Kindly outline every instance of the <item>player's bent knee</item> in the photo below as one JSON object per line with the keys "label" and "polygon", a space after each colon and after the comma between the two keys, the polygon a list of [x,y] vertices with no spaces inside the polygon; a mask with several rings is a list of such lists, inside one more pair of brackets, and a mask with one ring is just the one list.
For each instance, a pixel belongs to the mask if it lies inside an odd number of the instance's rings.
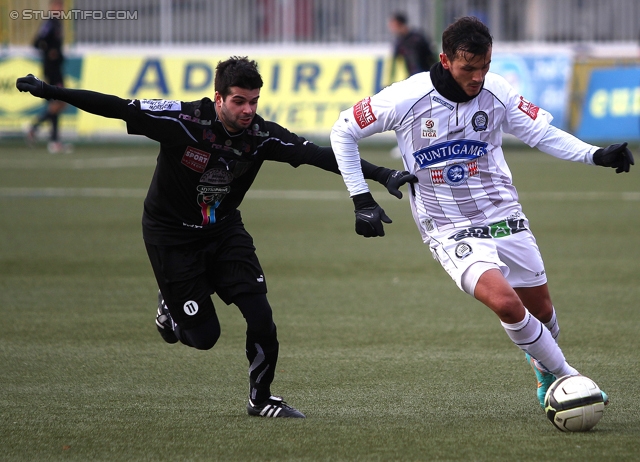
{"label": "player's bent knee", "polygon": [[199,350],[208,350],[214,347],[218,340],[221,332],[219,323],[217,318],[210,318],[208,321],[200,325],[187,329],[181,329],[179,335],[180,340],[185,344]]}

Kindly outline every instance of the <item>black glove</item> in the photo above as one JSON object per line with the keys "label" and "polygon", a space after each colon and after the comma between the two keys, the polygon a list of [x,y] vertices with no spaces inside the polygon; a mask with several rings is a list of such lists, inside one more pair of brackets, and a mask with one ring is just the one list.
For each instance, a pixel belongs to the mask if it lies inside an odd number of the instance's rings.
{"label": "black glove", "polygon": [[400,171],[394,170],[389,176],[385,184],[386,188],[388,189],[389,193],[400,199],[403,197],[402,192],[398,189],[402,186],[407,183],[414,183],[418,181],[416,176],[406,171]]}
{"label": "black glove", "polygon": [[382,222],[387,223],[392,223],[392,220],[387,216],[382,208],[376,203],[371,194],[367,192],[352,197],[355,207],[355,217],[356,215],[355,229],[356,233],[365,237],[376,237],[385,235]]}
{"label": "black glove", "polygon": [[594,152],[593,157],[593,161],[596,165],[608,167],[616,168],[616,173],[629,172],[631,165],[634,165],[634,161],[632,153],[627,147],[627,142],[620,144],[614,144],[610,145],[605,148],[601,148]]}
{"label": "black glove", "polygon": [[25,77],[21,77],[17,79],[16,83],[16,87],[19,91],[24,92],[28,92],[37,97],[44,98],[45,96],[45,83],[31,74],[29,74]]}

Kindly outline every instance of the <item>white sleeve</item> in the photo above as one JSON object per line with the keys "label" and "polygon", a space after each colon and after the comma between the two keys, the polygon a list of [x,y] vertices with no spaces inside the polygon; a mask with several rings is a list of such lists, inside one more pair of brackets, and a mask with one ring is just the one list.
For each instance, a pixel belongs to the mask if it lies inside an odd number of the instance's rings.
{"label": "white sleeve", "polygon": [[591,145],[582,141],[574,136],[549,124],[548,129],[535,147],[544,152],[560,159],[594,165],[593,160],[593,154],[599,147]]}
{"label": "white sleeve", "polygon": [[388,87],[372,97],[368,97],[360,101],[350,108],[341,112],[339,117],[333,126],[330,137],[332,147],[341,174],[351,197],[358,194],[370,192],[361,169],[360,156],[357,142],[361,139],[376,133],[380,133],[394,128],[396,113],[392,87]]}

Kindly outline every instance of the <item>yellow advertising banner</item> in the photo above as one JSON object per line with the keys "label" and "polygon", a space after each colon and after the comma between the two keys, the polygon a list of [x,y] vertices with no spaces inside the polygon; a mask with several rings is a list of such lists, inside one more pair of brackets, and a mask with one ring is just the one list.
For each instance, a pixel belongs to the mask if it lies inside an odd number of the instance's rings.
{"label": "yellow advertising banner", "polygon": [[[385,79],[385,56],[346,57],[293,55],[280,57],[276,56],[255,57],[264,82],[257,111],[263,118],[279,123],[295,133],[328,133],[341,110],[348,108],[361,99],[380,90]],[[83,60],[82,88],[89,89],[130,99],[163,99],[189,101],[207,96],[213,99],[215,68],[218,62],[228,58],[227,56],[198,57],[194,56],[133,56],[129,57],[90,55]],[[78,118],[78,135],[85,135],[123,129],[122,122],[105,119],[82,113]]]}
{"label": "yellow advertising banner", "polygon": [[[0,133],[19,133],[24,131],[29,124],[33,122],[37,114],[43,111],[46,103],[43,99],[35,98],[28,94],[19,92],[15,86],[17,78],[30,74],[42,77],[42,65],[39,60],[29,56],[5,56],[0,58]],[[68,58],[65,63],[65,85],[76,89],[81,83],[79,79],[82,61],[78,58]],[[61,119],[61,129],[75,129],[77,109],[69,107],[65,110],[65,115]]]}

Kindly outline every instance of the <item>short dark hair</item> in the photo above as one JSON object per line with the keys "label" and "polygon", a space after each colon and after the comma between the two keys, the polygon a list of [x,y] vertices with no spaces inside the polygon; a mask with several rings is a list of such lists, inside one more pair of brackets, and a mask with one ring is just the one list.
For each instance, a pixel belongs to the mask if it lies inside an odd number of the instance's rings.
{"label": "short dark hair", "polygon": [[403,12],[397,11],[398,12],[394,12],[391,16],[391,18],[400,24],[405,25],[408,23],[407,15]]}
{"label": "short dark hair", "polygon": [[263,81],[259,72],[257,64],[254,60],[249,60],[248,57],[240,57],[234,56],[217,64],[214,85],[215,90],[224,98],[230,94],[230,87],[238,87],[250,90],[261,88],[263,85]]}
{"label": "short dark hair", "polygon": [[453,61],[459,52],[468,53],[474,56],[487,54],[492,45],[492,37],[488,27],[477,18],[470,16],[466,16],[458,19],[447,27],[442,34],[442,43],[443,53],[447,56],[449,60]]}

